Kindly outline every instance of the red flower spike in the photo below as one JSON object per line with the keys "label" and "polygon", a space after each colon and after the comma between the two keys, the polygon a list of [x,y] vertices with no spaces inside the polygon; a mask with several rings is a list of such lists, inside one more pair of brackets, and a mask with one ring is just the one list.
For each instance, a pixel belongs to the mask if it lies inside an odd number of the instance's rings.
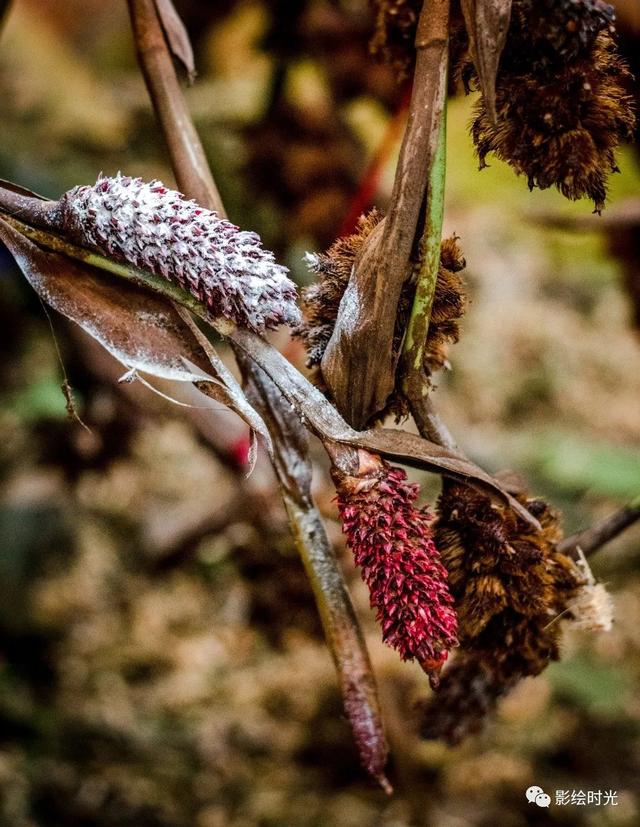
{"label": "red flower spike", "polygon": [[432,686],[437,686],[439,672],[451,648],[457,645],[457,620],[447,582],[447,574],[432,538],[430,523],[432,518],[425,509],[417,509],[414,504],[419,494],[419,485],[407,482],[405,471],[376,458],[374,463],[368,455],[366,465],[356,476],[347,475],[334,467],[332,473],[338,494],[337,501],[344,534],[370,592],[370,603],[382,628],[383,640],[398,651],[403,660],[417,660],[430,679]]}

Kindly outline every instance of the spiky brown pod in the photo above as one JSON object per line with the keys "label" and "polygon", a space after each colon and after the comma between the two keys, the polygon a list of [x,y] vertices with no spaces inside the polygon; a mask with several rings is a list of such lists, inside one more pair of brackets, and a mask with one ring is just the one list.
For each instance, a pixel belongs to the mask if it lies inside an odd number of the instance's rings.
{"label": "spiky brown pod", "polygon": [[510,42],[503,60],[512,71],[519,62],[526,70],[565,63],[589,51],[599,33],[603,31],[613,31],[615,12],[613,6],[602,0],[514,0],[511,13]]}
{"label": "spiky brown pod", "polygon": [[119,175],[112,178],[100,177],[95,185],[75,187],[59,200],[58,220],[61,230],[83,245],[92,247],[105,254],[151,272],[177,284],[200,300],[216,315],[221,315],[257,332],[283,324],[296,324],[299,320],[296,285],[287,277],[287,268],[277,264],[272,253],[264,249],[257,233],[243,231],[158,181],[147,183],[138,178]]}
{"label": "spiky brown pod", "polygon": [[[492,122],[482,99],[476,104],[472,133],[482,168],[488,154],[492,152],[527,178],[529,186],[543,189],[555,186],[568,199],[591,198],[598,213],[605,205],[608,175],[616,169],[615,153],[620,143],[631,138],[635,123],[633,100],[629,92],[631,77],[626,65],[618,55],[611,33],[612,8],[598,0],[546,0],[534,3],[530,0],[515,0],[508,39],[501,61],[496,84],[497,124]],[[471,60],[468,56],[458,68],[467,88],[477,82]]]}
{"label": "spiky brown pod", "polygon": [[[437,541],[450,577],[450,584],[459,612],[461,642],[467,649],[490,650],[505,637],[514,638],[513,628],[521,626],[525,637],[528,622],[540,620],[544,626],[565,610],[567,601],[581,584],[581,576],[572,560],[555,549],[562,536],[557,515],[544,501],[519,495],[520,500],[542,525],[542,532],[537,532],[524,522],[511,510],[493,504],[489,497],[469,487],[446,481],[437,507],[439,516],[435,529]],[[525,661],[529,654],[534,654],[534,659],[523,666],[528,674],[536,674],[547,665],[537,659],[541,650],[557,654],[558,627],[554,624],[545,636],[544,645],[537,639],[524,643],[521,654],[510,651],[510,657],[522,657]]]}
{"label": "spiky brown pod", "polygon": [[[312,379],[322,388],[323,382],[319,366],[333,331],[341,300],[362,247],[375,227],[383,218],[375,209],[360,218],[355,234],[337,240],[326,253],[309,255],[307,260],[317,280],[302,292],[303,322],[293,332],[304,341],[308,356],[307,365],[315,369]],[[442,241],[440,267],[437,280],[425,350],[424,364],[426,373],[430,375],[447,364],[449,346],[459,340],[459,322],[464,312],[466,299],[460,272],[465,267],[456,236]],[[405,285],[399,305],[394,350],[397,355],[409,316],[414,286],[411,280]],[[399,393],[394,392],[380,417],[393,413],[398,418],[406,415],[405,403]]]}
{"label": "spiky brown pod", "polygon": [[359,217],[355,233],[336,240],[324,254],[307,254],[306,262],[317,280],[302,291],[301,300],[304,321],[294,330],[294,335],[303,340],[307,353],[307,367],[313,367],[319,365],[332,334],[341,300],[345,291],[354,265],[363,245],[375,227],[382,220],[382,216],[375,208],[367,214]]}
{"label": "spiky brown pod", "polygon": [[[499,697],[511,689],[522,677],[537,675],[559,655],[560,626],[555,621],[564,613],[583,584],[583,575],[571,559],[555,548],[561,537],[557,514],[543,501],[519,495],[519,499],[542,524],[542,532],[535,532],[510,510],[493,504],[488,497],[464,485],[445,482],[439,502],[435,538],[449,573],[449,582],[459,616],[459,638],[464,654],[449,676],[444,675],[438,697],[425,706],[425,731],[432,737],[459,737],[449,734],[476,731],[482,724],[480,718],[494,707]],[[452,729],[451,718],[458,706],[459,695],[471,684],[481,691],[481,701],[471,706],[456,728]]]}
{"label": "spiky brown pod", "polygon": [[369,589],[371,605],[382,628],[383,640],[398,651],[403,660],[416,659],[434,682],[449,650],[456,645],[456,616],[452,606],[453,600],[447,585],[447,574],[431,535],[431,518],[426,509],[415,508],[419,487],[406,481],[406,472],[379,459],[369,459],[357,476],[348,475],[334,468],[332,472],[338,495],[337,502],[344,532],[356,562]]}

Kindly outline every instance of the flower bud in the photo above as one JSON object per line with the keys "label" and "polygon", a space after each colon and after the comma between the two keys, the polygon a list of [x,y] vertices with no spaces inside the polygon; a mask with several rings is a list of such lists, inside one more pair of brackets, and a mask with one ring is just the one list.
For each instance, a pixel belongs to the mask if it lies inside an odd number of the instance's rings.
{"label": "flower bud", "polygon": [[215,315],[221,315],[256,332],[283,324],[296,324],[299,320],[296,285],[287,277],[287,269],[276,263],[272,253],[264,249],[258,234],[240,230],[234,225],[157,181],[146,183],[140,179],[119,175],[113,178],[100,177],[95,185],[75,187],[60,199],[61,228],[81,245],[93,247],[104,254],[153,273],[177,284],[198,299]]}

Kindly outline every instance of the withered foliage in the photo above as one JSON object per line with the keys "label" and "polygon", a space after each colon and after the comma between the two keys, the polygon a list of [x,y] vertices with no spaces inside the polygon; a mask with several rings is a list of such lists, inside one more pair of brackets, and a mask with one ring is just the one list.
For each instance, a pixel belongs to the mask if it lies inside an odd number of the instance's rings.
{"label": "withered foliage", "polygon": [[[423,731],[426,737],[439,737],[455,741],[481,728],[485,717],[495,706],[496,701],[523,677],[537,675],[559,656],[560,625],[556,622],[584,583],[584,578],[571,558],[556,549],[562,536],[557,515],[544,501],[521,495],[517,497],[541,523],[542,531],[536,533],[511,511],[494,505],[488,497],[467,486],[446,482],[440,499],[434,537],[449,573],[449,583],[458,613],[460,642],[463,653],[442,679],[440,691],[425,707]],[[474,702],[462,703],[466,692]]]}
{"label": "withered foliage", "polygon": [[[496,96],[497,123],[493,123],[481,98],[475,108],[472,133],[482,168],[490,151],[511,165],[517,173],[527,176],[529,187],[543,189],[555,186],[568,199],[591,198],[598,213],[605,205],[608,175],[616,169],[615,152],[620,143],[632,137],[635,121],[633,101],[630,91],[632,78],[625,63],[619,56],[612,34],[613,9],[598,0],[564,0],[560,2],[515,0],[509,34],[497,77]],[[459,65],[458,72],[468,90],[478,84],[471,58],[467,55]]]}
{"label": "withered foliage", "polygon": [[332,333],[338,313],[338,308],[348,283],[354,264],[365,242],[375,227],[382,219],[381,213],[374,208],[368,214],[360,216],[354,233],[337,239],[324,254],[307,254],[307,262],[317,280],[302,291],[303,322],[295,329],[294,334],[303,340],[307,351],[307,367],[319,366]]}
{"label": "withered foliage", "polygon": [[[333,331],[339,308],[353,268],[364,245],[373,230],[382,219],[382,214],[375,209],[359,218],[355,233],[337,240],[325,253],[308,256],[308,262],[317,280],[302,292],[303,321],[293,333],[303,340],[308,354],[307,366],[313,368],[313,379],[319,387],[324,386],[319,366]],[[464,313],[466,300],[463,283],[459,273],[466,265],[455,236],[442,241],[440,266],[438,274],[425,350],[424,366],[426,373],[430,375],[447,364],[449,346],[459,340],[459,321]],[[399,304],[394,343],[394,355],[398,354],[408,319],[415,285],[411,278],[406,284]],[[406,415],[405,402],[396,390],[381,415],[392,413],[398,418]]]}

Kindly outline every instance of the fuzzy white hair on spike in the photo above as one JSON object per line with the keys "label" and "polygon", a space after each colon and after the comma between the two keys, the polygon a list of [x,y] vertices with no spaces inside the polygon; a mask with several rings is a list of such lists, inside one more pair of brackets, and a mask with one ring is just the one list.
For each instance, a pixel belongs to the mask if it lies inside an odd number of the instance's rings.
{"label": "fuzzy white hair on spike", "polygon": [[603,584],[597,582],[581,549],[577,548],[579,558],[575,563],[584,576],[585,582],[567,606],[567,611],[572,615],[572,625],[576,628],[592,631],[610,631],[613,623],[614,608],[612,598]]}
{"label": "fuzzy white hair on spike", "polygon": [[206,305],[212,315],[221,315],[256,332],[286,324],[295,325],[300,321],[296,286],[288,277],[288,270],[276,262],[273,253],[265,249],[257,233],[244,231],[158,181],[147,182],[119,174],[114,177],[100,177],[94,185],[75,187],[60,199],[61,218],[64,229],[81,244],[176,283]]}

